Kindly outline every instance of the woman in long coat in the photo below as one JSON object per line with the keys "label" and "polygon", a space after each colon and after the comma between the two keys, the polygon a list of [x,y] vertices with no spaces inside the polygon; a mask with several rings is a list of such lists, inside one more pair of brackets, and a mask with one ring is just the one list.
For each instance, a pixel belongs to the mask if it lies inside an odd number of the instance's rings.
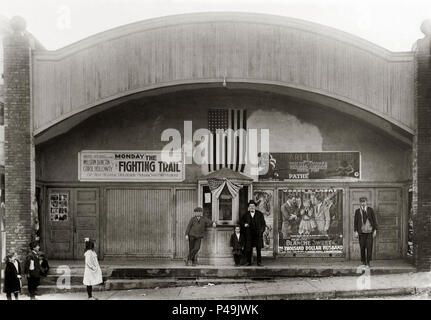
{"label": "woman in long coat", "polygon": [[84,255],[85,257],[85,269],[84,273],[83,284],[87,286],[88,299],[93,300],[98,300],[92,296],[92,286],[97,285],[103,283],[103,279],[101,269],[99,265],[97,255],[94,249],[94,242],[88,239],[87,238],[85,244],[86,250]]}

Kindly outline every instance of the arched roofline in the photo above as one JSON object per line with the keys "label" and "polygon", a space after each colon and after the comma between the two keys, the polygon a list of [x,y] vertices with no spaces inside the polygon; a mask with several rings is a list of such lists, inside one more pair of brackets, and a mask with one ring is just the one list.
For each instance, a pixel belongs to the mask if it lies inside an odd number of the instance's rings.
{"label": "arched roofline", "polygon": [[197,13],[173,15],[155,18],[136,22],[114,28],[92,35],[67,46],[52,51],[40,50],[35,50],[35,56],[41,60],[60,60],[79,51],[86,49],[101,43],[134,33],[139,33],[151,30],[190,24],[226,22],[259,24],[283,27],[311,33],[339,41],[362,50],[366,51],[389,61],[396,61],[411,60],[412,52],[393,52],[389,50],[355,35],[330,27],[316,23],[293,18],[275,15],[256,13],[228,12],[204,12],[202,13]]}
{"label": "arched roofline", "polygon": [[[255,81],[231,81],[227,79],[226,90],[244,89],[255,90],[258,92],[269,92],[287,96],[321,105],[361,120],[365,122],[373,127],[407,146],[412,146],[413,130],[401,123],[397,123],[392,119],[390,120],[383,115],[378,115],[375,110],[371,110],[365,106],[361,106],[354,103],[343,97],[329,96],[317,90],[311,92],[309,88],[304,88],[288,86],[283,82]],[[223,88],[223,79],[199,82],[195,81],[159,85],[141,90],[128,91],[117,96],[102,100],[97,105],[87,106],[65,115],[59,118],[34,132],[35,142],[37,144],[45,142],[57,136],[65,133],[80,123],[92,116],[128,101],[147,97],[160,96],[165,94],[189,90],[193,90],[217,88]]]}

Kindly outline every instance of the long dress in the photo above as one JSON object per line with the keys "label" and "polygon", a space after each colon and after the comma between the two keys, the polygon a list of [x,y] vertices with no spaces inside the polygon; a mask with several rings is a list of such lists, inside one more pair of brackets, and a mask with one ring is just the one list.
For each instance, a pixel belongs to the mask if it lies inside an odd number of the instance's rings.
{"label": "long dress", "polygon": [[84,285],[89,286],[97,285],[103,282],[102,274],[101,269],[98,262],[97,255],[93,250],[87,250],[84,255],[85,257],[85,268],[83,282]]}
{"label": "long dress", "polygon": [[299,231],[297,232],[301,235],[309,235],[316,227],[316,223],[313,217],[314,213],[312,208],[305,208],[301,210],[301,214],[302,218],[299,227]]}

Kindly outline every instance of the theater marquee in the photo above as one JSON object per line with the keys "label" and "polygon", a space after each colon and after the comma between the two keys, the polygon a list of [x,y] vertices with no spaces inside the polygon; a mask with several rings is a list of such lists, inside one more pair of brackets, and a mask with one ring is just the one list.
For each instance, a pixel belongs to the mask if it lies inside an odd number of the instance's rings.
{"label": "theater marquee", "polygon": [[162,161],[162,151],[101,151],[83,150],[78,155],[78,176],[80,181],[133,182],[182,182],[185,178],[185,170],[184,161],[181,153],[176,154],[178,161]]}

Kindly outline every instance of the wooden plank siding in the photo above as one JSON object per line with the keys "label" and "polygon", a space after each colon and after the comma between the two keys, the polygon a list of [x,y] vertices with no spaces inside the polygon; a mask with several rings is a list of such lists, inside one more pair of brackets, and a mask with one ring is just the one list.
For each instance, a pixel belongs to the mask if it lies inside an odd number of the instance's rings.
{"label": "wooden plank siding", "polygon": [[108,189],[106,192],[106,200],[107,204],[106,208],[107,218],[105,255],[121,255],[155,257],[173,257],[173,240],[171,235],[173,230],[172,211],[174,207],[172,193],[172,189],[125,189]]}
{"label": "wooden plank siding", "polygon": [[413,52],[393,53],[361,39],[333,29],[292,19],[262,15],[244,14],[196,14],[155,19],[117,28],[86,39],[57,51],[36,51],[33,56],[33,75],[34,129],[37,134],[74,114],[117,98],[151,89],[181,84],[221,82],[225,76],[229,82],[258,83],[289,87],[317,93],[349,103],[384,118],[409,132],[413,132],[414,122],[414,75]]}
{"label": "wooden plank siding", "polygon": [[176,190],[176,215],[175,248],[175,258],[186,258],[188,251],[188,242],[185,238],[185,231],[187,226],[190,219],[194,214],[194,209],[197,205],[198,199],[197,189],[184,189],[182,190]]}

